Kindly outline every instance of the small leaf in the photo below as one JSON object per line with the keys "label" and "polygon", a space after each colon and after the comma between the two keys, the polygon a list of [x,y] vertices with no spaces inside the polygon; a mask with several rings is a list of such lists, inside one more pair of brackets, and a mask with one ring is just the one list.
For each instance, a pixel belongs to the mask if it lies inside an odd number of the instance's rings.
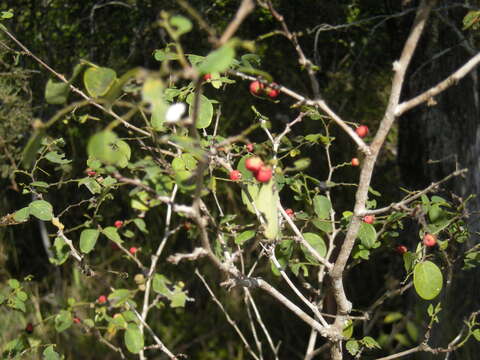
{"label": "small leaf", "polygon": [[178,16],[172,16],[170,19],[170,25],[174,27],[174,31],[176,35],[176,36],[180,36],[188,32],[192,29],[192,24],[190,20],[182,16],[176,15]]}
{"label": "small leaf", "polygon": [[95,98],[105,95],[113,84],[117,78],[115,71],[109,68],[99,67],[91,67],[85,71],[84,76],[84,83],[86,88],[89,95]]}
{"label": "small leaf", "polygon": [[475,329],[472,333],[472,334],[476,340],[480,342],[480,329],[476,328],[478,329]]}
{"label": "small leaf", "polygon": [[58,332],[62,332],[67,329],[73,324],[73,320],[72,315],[70,311],[62,310],[56,315],[55,320],[55,330]]}
{"label": "small leaf", "polygon": [[23,222],[29,219],[30,211],[29,207],[25,207],[21,209],[16,211],[14,215],[14,220],[17,222]]}
{"label": "small leaf", "polygon": [[[198,116],[196,120],[196,127],[200,129],[207,128],[211,123],[213,116],[213,106],[209,99],[205,95],[200,95],[200,99],[198,112]],[[195,102],[194,98],[194,94],[189,94],[186,101],[189,105],[189,113],[191,117],[193,116],[194,102]]]}
{"label": "small leaf", "polygon": [[15,290],[15,289],[19,289],[20,288],[20,284],[18,280],[11,278],[13,279],[9,279],[7,283],[9,287]]}
{"label": "small leaf", "polygon": [[119,140],[116,134],[110,131],[106,130],[93,135],[89,140],[87,148],[89,156],[93,157],[107,164],[116,165],[123,167],[127,165],[131,155],[131,151],[129,146],[126,142]]}
{"label": "small leaf", "polygon": [[[308,243],[317,251],[320,256],[325,257],[325,256],[327,252],[327,248],[325,242],[322,237],[321,238],[318,234],[312,233],[304,233],[303,236]],[[307,260],[312,263],[317,264],[318,260],[311,254],[309,250],[302,245],[301,247],[304,254]]]}
{"label": "small leaf", "polygon": [[160,274],[155,274],[152,283],[153,290],[159,294],[169,297],[171,293],[167,285],[171,283],[166,277]]}
{"label": "small leaf", "polygon": [[350,339],[353,334],[354,326],[353,322],[352,320],[348,320],[342,331],[342,334],[345,339]]}
{"label": "small leaf", "polygon": [[255,231],[249,230],[248,230],[239,234],[235,239],[235,243],[239,245],[243,245],[245,242],[249,240],[255,236]]}
{"label": "small leaf", "polygon": [[86,229],[81,232],[80,239],[80,250],[84,253],[88,253],[92,251],[97,241],[98,237],[100,233],[98,230],[94,229]]}
{"label": "small leaf", "polygon": [[134,223],[141,232],[148,234],[148,228],[147,230],[145,222],[144,220],[140,218],[137,218],[133,220]]}
{"label": "small leaf", "polygon": [[43,360],[60,360],[64,357],[60,357],[60,356],[54,349],[54,345],[49,345],[44,351],[42,355],[43,355]]}
{"label": "small leaf", "polygon": [[113,241],[118,244],[122,244],[123,242],[121,238],[118,233],[117,228],[111,226],[103,229],[102,232],[107,238]]}
{"label": "small leaf", "polygon": [[303,158],[294,162],[294,166],[296,171],[300,171],[305,169],[310,166],[311,160],[308,158]]}
{"label": "small leaf", "polygon": [[278,192],[274,186],[274,181],[270,180],[268,183],[261,185],[260,190],[258,196],[255,200],[255,204],[257,208],[263,215],[266,222],[266,228],[264,229],[264,233],[265,237],[269,240],[275,240],[277,236],[279,231],[278,216],[278,210],[277,205],[279,198]]}
{"label": "small leaf", "polygon": [[178,292],[173,293],[170,298],[171,301],[170,306],[173,308],[180,307],[184,307],[186,302],[187,297],[185,293],[180,291]]}
{"label": "small leaf", "polygon": [[316,195],[313,200],[314,208],[315,212],[320,219],[327,219],[330,215],[330,211],[332,207],[330,200],[325,196],[321,195]]}
{"label": "small leaf", "polygon": [[430,261],[425,261],[416,264],[414,268],[414,286],[417,293],[420,297],[426,300],[431,300],[435,298],[441,292],[443,284],[443,276],[440,270],[437,265]]}
{"label": "small leaf", "polygon": [[36,200],[29,204],[29,210],[30,214],[36,217],[41,220],[46,221],[48,221],[52,219],[53,215],[53,208],[51,204],[46,201],[42,200]]}
{"label": "small leaf", "polygon": [[132,296],[132,294],[130,290],[126,289],[117,289],[112,292],[112,293],[108,295],[108,299],[114,308],[115,307],[119,307],[125,304]]}
{"label": "small leaf", "polygon": [[365,336],[361,341],[366,347],[370,349],[371,348],[381,348],[379,344],[378,344],[376,340],[369,336]]}
{"label": "small leaf", "polygon": [[144,346],[144,340],[143,335],[137,325],[133,323],[129,323],[124,335],[124,341],[127,348],[130,352],[134,354],[138,354],[142,350]]}
{"label": "small leaf", "polygon": [[47,103],[52,104],[64,104],[67,100],[70,90],[69,84],[62,82],[54,82],[53,80],[49,79],[46,86],[45,91],[45,99]]}
{"label": "small leaf", "polygon": [[362,222],[358,233],[358,237],[363,245],[367,248],[372,248],[377,238],[377,234],[374,226],[373,225]]}
{"label": "small leaf", "polygon": [[51,162],[59,164],[67,164],[73,161],[66,159],[64,159],[65,155],[66,154],[59,154],[55,151],[49,151],[45,156],[45,158]]}
{"label": "small leaf", "polygon": [[387,314],[384,319],[384,323],[392,323],[397,321],[403,318],[403,314],[399,312],[393,312]]}
{"label": "small leaf", "polygon": [[198,70],[200,74],[204,74],[216,72],[220,73],[225,71],[229,68],[233,61],[235,56],[235,49],[231,45],[227,44],[214,51],[210,53],[200,65],[199,64]]}
{"label": "small leaf", "polygon": [[346,346],[347,351],[353,356],[354,356],[358,353],[359,349],[359,344],[357,340],[352,339],[347,341]]}

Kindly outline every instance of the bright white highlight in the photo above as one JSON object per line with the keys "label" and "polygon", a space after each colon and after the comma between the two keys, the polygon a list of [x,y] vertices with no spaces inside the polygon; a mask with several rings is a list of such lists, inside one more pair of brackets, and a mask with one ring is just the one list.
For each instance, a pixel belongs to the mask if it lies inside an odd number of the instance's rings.
{"label": "bright white highlight", "polygon": [[175,122],[179,120],[185,112],[186,110],[186,105],[183,103],[174,103],[167,109],[166,114],[166,121],[169,122]]}

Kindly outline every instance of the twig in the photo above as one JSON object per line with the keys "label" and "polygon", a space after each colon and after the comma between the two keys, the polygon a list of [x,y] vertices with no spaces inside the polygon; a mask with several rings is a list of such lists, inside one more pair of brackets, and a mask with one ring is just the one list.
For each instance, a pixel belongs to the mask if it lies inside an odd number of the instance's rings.
{"label": "twig", "polygon": [[218,42],[218,46],[225,44],[234,34],[238,29],[241,24],[251,11],[252,12],[255,6],[253,0],[243,0],[235,15],[234,19],[230,22],[223,34]]}

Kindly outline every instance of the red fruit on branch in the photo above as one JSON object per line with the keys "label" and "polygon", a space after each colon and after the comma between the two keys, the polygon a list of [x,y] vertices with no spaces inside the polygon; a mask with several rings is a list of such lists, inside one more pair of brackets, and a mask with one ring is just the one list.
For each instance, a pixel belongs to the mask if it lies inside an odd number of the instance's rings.
{"label": "red fruit on branch", "polygon": [[365,217],[364,215],[363,221],[368,224],[373,224],[375,220],[375,216],[371,215],[366,215]]}
{"label": "red fruit on branch", "polygon": [[427,247],[432,247],[436,245],[437,241],[436,236],[432,234],[428,233],[426,233],[423,238],[423,244]]}
{"label": "red fruit on branch", "polygon": [[135,247],[131,247],[129,250],[130,254],[135,255],[138,250],[139,249]]}
{"label": "red fruit on branch", "polygon": [[26,326],[25,329],[25,331],[29,334],[31,334],[33,332],[34,328],[33,324],[29,322]]}
{"label": "red fruit on branch", "polygon": [[396,252],[400,254],[403,254],[407,252],[408,250],[406,246],[402,245],[398,245],[395,249]]}
{"label": "red fruit on branch", "polygon": [[259,169],[255,174],[255,177],[257,181],[264,183],[269,182],[272,177],[272,168],[269,166],[262,165]]}
{"label": "red fruit on branch", "polygon": [[256,173],[264,164],[260,157],[256,156],[253,156],[246,159],[245,164],[246,169],[252,172]]}
{"label": "red fruit on branch", "polygon": [[285,212],[290,218],[294,218],[295,217],[295,213],[292,209],[288,208],[286,210],[285,208]]}
{"label": "red fruit on branch", "polygon": [[211,80],[212,76],[211,74],[206,74],[203,76],[203,80],[206,81]]}
{"label": "red fruit on branch", "polygon": [[102,295],[98,297],[97,302],[100,304],[105,304],[107,301],[107,297],[104,295]]}
{"label": "red fruit on branch", "polygon": [[272,86],[266,88],[266,93],[269,98],[274,99],[279,95],[280,91],[275,87],[278,86],[276,83],[272,83]]}
{"label": "red fruit on branch", "polygon": [[247,151],[249,152],[253,152],[254,148],[254,145],[251,143],[249,143],[245,145]]}
{"label": "red fruit on branch", "polygon": [[77,317],[74,317],[73,320],[73,322],[77,324],[81,322],[81,319]]}
{"label": "red fruit on branch", "polygon": [[258,81],[254,81],[250,83],[249,88],[251,94],[256,95],[260,95],[264,88],[264,85],[260,82]]}
{"label": "red fruit on branch", "polygon": [[352,158],[351,161],[351,165],[356,167],[360,165],[360,162],[358,158]]}
{"label": "red fruit on branch", "polygon": [[123,221],[119,220],[118,220],[114,222],[114,225],[117,229],[122,227],[123,225]]}
{"label": "red fruit on branch", "polygon": [[360,138],[364,138],[369,133],[369,129],[366,125],[362,125],[358,127],[357,127],[355,131]]}
{"label": "red fruit on branch", "polygon": [[231,171],[229,175],[230,179],[230,180],[235,181],[237,181],[241,179],[241,175],[240,171],[236,170],[232,170],[234,171]]}

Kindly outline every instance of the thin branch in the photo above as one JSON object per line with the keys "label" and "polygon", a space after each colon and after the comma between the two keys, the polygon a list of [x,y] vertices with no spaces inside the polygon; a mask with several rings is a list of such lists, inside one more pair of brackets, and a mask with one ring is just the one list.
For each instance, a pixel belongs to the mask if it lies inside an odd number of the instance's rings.
{"label": "thin branch", "polygon": [[253,0],[243,0],[233,20],[229,24],[218,42],[218,46],[225,44],[235,33],[238,29],[241,24],[245,19],[253,10],[255,6]]}

